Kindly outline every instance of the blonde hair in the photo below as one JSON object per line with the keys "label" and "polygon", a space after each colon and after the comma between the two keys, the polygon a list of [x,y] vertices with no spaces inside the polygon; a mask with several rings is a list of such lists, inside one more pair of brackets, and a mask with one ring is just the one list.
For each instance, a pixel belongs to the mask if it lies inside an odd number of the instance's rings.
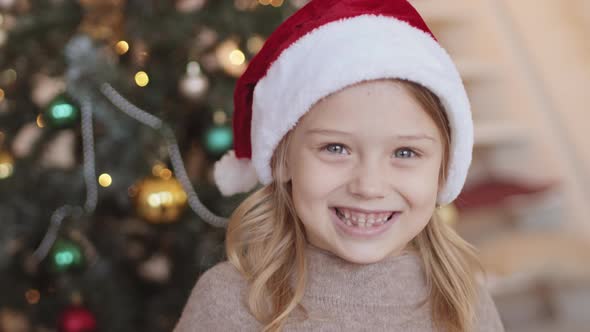
{"label": "blonde hair", "polygon": [[[304,228],[296,213],[291,198],[290,182],[286,181],[286,162],[291,133],[287,133],[275,150],[271,163],[273,182],[252,194],[239,205],[230,218],[226,234],[226,254],[229,261],[246,279],[249,285],[247,305],[251,313],[264,327],[263,331],[280,331],[290,316],[298,310],[307,318],[307,313],[301,305],[306,282],[306,267],[305,252],[306,240]],[[425,228],[411,243],[418,251],[424,264],[431,300],[433,320],[438,329],[452,331],[472,331],[477,299],[477,287],[472,266],[477,261],[473,248],[456,234],[452,228],[440,221],[435,213]],[[445,181],[450,142],[450,130],[443,106],[435,95],[425,88],[409,81],[396,80],[416,99],[435,122],[442,136],[444,149],[440,175],[441,184]]]}

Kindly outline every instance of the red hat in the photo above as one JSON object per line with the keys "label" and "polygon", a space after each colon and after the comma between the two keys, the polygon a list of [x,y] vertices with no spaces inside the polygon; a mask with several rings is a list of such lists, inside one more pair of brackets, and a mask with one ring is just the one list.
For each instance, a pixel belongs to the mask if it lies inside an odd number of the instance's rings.
{"label": "red hat", "polygon": [[346,87],[364,81],[389,78],[409,80],[426,87],[440,98],[448,117],[451,129],[451,147],[447,182],[438,197],[439,204],[446,204],[455,199],[463,187],[471,160],[473,143],[473,126],[468,98],[456,67],[447,53],[440,45],[419,14],[407,0],[312,0],[286,20],[271,34],[263,47],[251,61],[247,69],[237,82],[234,95],[235,108],[233,117],[234,149],[215,164],[214,176],[220,190],[225,196],[250,190],[258,183],[267,184],[272,181],[270,162],[274,150],[282,138],[317,101]]}

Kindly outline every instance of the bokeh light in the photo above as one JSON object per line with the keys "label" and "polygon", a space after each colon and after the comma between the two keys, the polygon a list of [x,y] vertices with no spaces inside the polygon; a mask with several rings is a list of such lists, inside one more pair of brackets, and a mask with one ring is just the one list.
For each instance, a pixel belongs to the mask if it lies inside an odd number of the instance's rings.
{"label": "bokeh light", "polygon": [[143,87],[147,86],[149,82],[149,77],[147,73],[143,71],[140,71],[136,73],[135,77],[135,81],[138,86]]}
{"label": "bokeh light", "polygon": [[99,184],[103,187],[109,187],[112,183],[112,178],[109,174],[105,173],[104,173],[100,175],[98,179]]}

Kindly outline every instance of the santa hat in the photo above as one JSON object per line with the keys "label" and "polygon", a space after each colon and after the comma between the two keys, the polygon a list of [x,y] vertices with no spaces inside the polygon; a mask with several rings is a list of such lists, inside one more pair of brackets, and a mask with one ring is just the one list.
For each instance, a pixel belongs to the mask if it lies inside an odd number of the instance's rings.
{"label": "santa hat", "polygon": [[440,45],[419,14],[406,0],[312,0],[280,25],[270,36],[261,50],[251,61],[246,71],[238,80],[234,95],[235,110],[233,115],[234,149],[215,164],[214,178],[222,194],[229,195],[250,190],[259,182],[266,185],[272,182],[270,163],[274,150],[282,138],[317,101],[348,86],[364,81],[387,78],[408,80],[422,85],[439,97],[446,111],[451,130],[451,141],[447,181],[438,196],[438,204],[448,204],[456,198],[464,185],[472,156],[473,138],[473,126],[469,102],[460,75],[448,54]]}

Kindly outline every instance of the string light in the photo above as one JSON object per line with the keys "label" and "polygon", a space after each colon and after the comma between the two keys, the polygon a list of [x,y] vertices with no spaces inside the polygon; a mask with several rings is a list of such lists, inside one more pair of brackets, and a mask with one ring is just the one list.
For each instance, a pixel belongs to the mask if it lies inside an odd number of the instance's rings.
{"label": "string light", "polygon": [[272,0],[270,4],[274,7],[281,7],[283,5],[284,1],[285,0]]}
{"label": "string light", "polygon": [[164,179],[166,180],[171,178],[172,176],[172,171],[166,167],[163,163],[159,162],[153,166],[152,169],[152,173],[155,177],[159,177]]}
{"label": "string light", "polygon": [[169,169],[166,168],[162,169],[160,173],[160,177],[166,180],[167,180],[171,179],[172,175],[172,171]]}
{"label": "string light", "polygon": [[112,179],[110,175],[106,173],[104,173],[100,175],[98,179],[99,184],[103,187],[109,187],[112,183]]}
{"label": "string light", "polygon": [[143,87],[147,86],[149,82],[149,77],[147,73],[143,71],[140,71],[136,73],[135,77],[135,81],[138,86]]}
{"label": "string light", "polygon": [[118,42],[117,42],[115,46],[115,48],[116,52],[120,55],[122,55],[128,52],[129,48],[129,43],[123,40],[122,40]]}
{"label": "string light", "polygon": [[232,64],[236,66],[240,66],[240,65],[244,64],[245,60],[245,56],[243,52],[241,50],[238,49],[232,50],[229,55],[229,59]]}
{"label": "string light", "polygon": [[238,77],[246,70],[247,66],[244,53],[239,49],[238,41],[231,39],[227,39],[218,45],[215,52],[216,59],[218,60],[219,65],[223,68],[225,72],[234,77]]}
{"label": "string light", "polygon": [[157,177],[159,177],[161,172],[165,167],[165,165],[159,162],[153,166],[152,169],[152,174]]}
{"label": "string light", "polygon": [[39,128],[43,128],[45,127],[45,123],[41,114],[39,114],[36,119],[36,123]]}

